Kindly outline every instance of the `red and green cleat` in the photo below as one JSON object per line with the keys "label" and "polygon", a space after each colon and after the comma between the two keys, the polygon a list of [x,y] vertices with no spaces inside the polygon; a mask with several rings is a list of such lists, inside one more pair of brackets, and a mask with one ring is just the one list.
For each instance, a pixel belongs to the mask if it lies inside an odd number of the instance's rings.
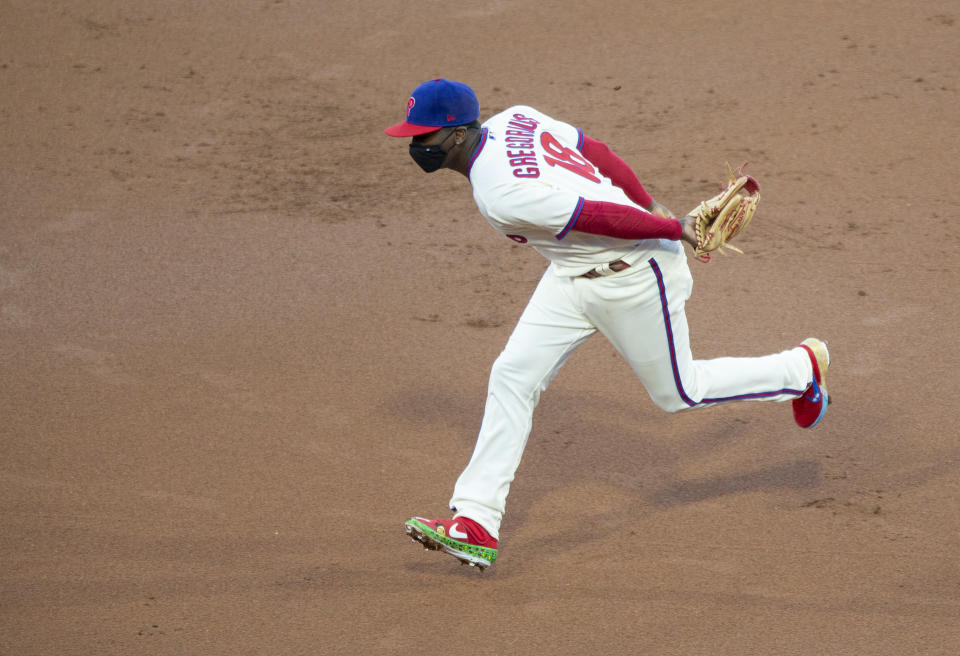
{"label": "red and green cleat", "polygon": [[476,522],[466,517],[457,517],[449,520],[429,519],[421,517],[413,517],[405,522],[405,531],[413,540],[422,544],[425,549],[441,550],[460,560],[462,564],[478,567],[482,570],[489,566],[496,560],[498,551],[498,541]]}

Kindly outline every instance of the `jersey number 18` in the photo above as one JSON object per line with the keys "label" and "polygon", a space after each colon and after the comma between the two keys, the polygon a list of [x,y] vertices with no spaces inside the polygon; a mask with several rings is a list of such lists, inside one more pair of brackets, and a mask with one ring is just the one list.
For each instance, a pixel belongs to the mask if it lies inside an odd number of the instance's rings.
{"label": "jersey number 18", "polygon": [[595,183],[600,183],[600,178],[595,175],[596,171],[592,164],[577,151],[564,146],[548,132],[542,132],[540,139],[540,143],[547,155],[544,156],[546,162],[552,166],[560,166]]}

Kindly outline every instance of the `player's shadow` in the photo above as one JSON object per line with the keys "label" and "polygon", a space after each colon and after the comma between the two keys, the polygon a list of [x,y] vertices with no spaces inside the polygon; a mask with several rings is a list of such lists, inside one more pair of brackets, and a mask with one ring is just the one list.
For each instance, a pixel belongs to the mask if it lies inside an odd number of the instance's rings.
{"label": "player's shadow", "polygon": [[[747,472],[681,481],[675,480],[662,487],[644,491],[636,490],[638,497],[651,506],[662,508],[670,508],[703,502],[731,495],[754,492],[768,492],[779,489],[812,489],[818,487],[822,481],[822,468],[818,462],[809,460],[797,460],[792,462],[777,464]],[[603,540],[612,535],[622,535],[624,531],[623,507],[600,512],[592,511],[588,517],[580,518],[573,527],[560,522],[563,528],[555,528],[549,535],[539,534],[534,538],[529,537],[521,542],[510,542],[511,548],[522,550],[535,547],[537,543],[549,538],[551,544],[573,549],[594,541]],[[518,526],[523,524],[531,505],[522,502],[512,517]]]}
{"label": "player's shadow", "polygon": [[807,460],[799,460],[793,462],[776,465],[741,474],[717,476],[703,479],[684,481],[677,481],[652,493],[648,498],[651,503],[664,508],[693,503],[738,493],[776,489],[807,489],[816,487],[821,479],[822,469],[820,463]]}

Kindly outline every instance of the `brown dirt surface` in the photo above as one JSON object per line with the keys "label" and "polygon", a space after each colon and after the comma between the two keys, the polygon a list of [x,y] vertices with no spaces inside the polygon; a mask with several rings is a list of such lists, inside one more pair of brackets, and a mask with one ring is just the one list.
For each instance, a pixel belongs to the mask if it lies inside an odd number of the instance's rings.
{"label": "brown dirt surface", "polygon": [[[960,654],[960,444],[956,424],[958,373],[955,296],[960,286],[954,248],[960,76],[960,7],[955,0],[766,2],[492,1],[459,6],[436,2],[263,0],[6,2],[0,2],[0,512],[0,652],[3,656],[121,654],[386,654],[424,651],[475,654]],[[788,404],[740,404],[669,416],[656,408],[606,341],[597,336],[576,353],[543,398],[505,516],[499,561],[484,574],[412,545],[401,525],[412,514],[444,516],[453,483],[469,457],[483,409],[487,375],[546,263],[536,254],[497,235],[477,213],[465,180],[450,171],[425,176],[383,128],[401,118],[411,88],[441,75],[475,87],[484,117],[515,103],[531,104],[612,145],[664,204],[683,211],[720,188],[724,162],[746,162],[763,189],[760,211],[738,243],[747,253],[693,266],[696,288],[688,310],[695,356],[763,354],[818,335],[831,343],[833,407],[818,428],[795,428]]]}

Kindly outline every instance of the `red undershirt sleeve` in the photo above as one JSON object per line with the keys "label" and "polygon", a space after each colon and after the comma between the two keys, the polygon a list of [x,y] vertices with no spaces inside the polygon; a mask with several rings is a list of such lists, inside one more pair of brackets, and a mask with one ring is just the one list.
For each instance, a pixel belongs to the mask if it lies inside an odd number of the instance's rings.
{"label": "red undershirt sleeve", "polygon": [[630,206],[608,202],[583,200],[578,213],[573,219],[570,229],[591,234],[596,234],[625,239],[645,239],[664,238],[677,241],[682,235],[682,224],[676,219],[664,218]]}
{"label": "red undershirt sleeve", "polygon": [[582,134],[581,153],[618,187],[622,189],[632,201],[645,208],[649,208],[653,203],[653,199],[643,186],[631,168],[604,143]]}

